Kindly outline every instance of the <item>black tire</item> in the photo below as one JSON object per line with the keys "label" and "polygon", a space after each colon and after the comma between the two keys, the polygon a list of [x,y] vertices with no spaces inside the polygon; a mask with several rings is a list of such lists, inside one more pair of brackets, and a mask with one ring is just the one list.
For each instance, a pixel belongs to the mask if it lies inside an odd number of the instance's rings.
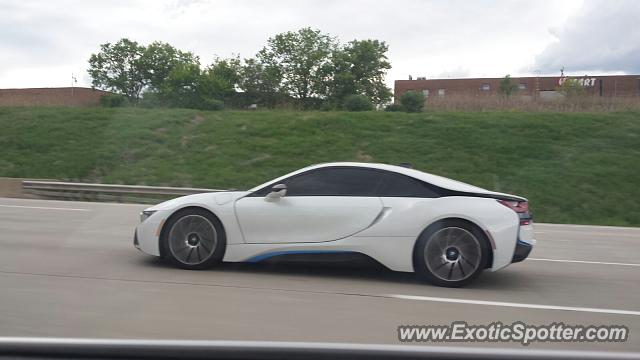
{"label": "black tire", "polygon": [[420,236],[414,248],[413,261],[415,272],[423,279],[435,285],[445,287],[462,287],[474,281],[482,272],[486,266],[491,254],[488,240],[483,232],[469,222],[458,219],[446,219],[429,226]]}
{"label": "black tire", "polygon": [[164,259],[177,267],[190,270],[200,270],[210,268],[222,262],[226,248],[226,235],[220,220],[207,210],[200,208],[187,208],[174,213],[167,221],[160,236],[161,253]]}

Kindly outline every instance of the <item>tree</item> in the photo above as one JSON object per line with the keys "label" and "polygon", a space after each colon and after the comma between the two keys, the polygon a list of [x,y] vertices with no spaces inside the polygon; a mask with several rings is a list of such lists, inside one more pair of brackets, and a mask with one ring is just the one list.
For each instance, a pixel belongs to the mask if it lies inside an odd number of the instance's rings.
{"label": "tree", "polygon": [[282,77],[280,87],[287,93],[300,100],[304,107],[308,107],[310,98],[315,97],[326,98],[326,69],[330,67],[330,56],[337,46],[336,40],[328,35],[309,28],[304,28],[294,32],[285,32],[268,39],[267,45],[257,54],[257,58],[264,68],[276,70]]}
{"label": "tree", "polygon": [[236,88],[239,84],[242,70],[241,62],[239,57],[226,59],[216,58],[212,64],[207,67],[203,74],[206,81],[210,81],[210,85],[214,85],[207,94],[214,96],[218,99],[222,99],[236,92]]}
{"label": "tree", "polygon": [[222,76],[213,68],[209,67],[202,71],[196,85],[196,96],[202,101],[209,99],[214,99],[223,101],[224,99],[235,92],[235,84],[231,83],[229,79]]}
{"label": "tree", "polygon": [[340,60],[334,60],[335,72],[332,76],[331,80],[327,83],[328,100],[333,103],[338,105],[342,105],[346,98],[353,94],[360,94],[360,89],[356,82],[355,76],[351,72],[348,63]]}
{"label": "tree", "polygon": [[557,89],[557,90],[567,98],[573,99],[581,97],[586,94],[586,90],[583,84],[580,80],[573,78],[565,78]]}
{"label": "tree", "polygon": [[124,38],[114,44],[106,43],[100,46],[100,52],[96,54],[92,54],[89,60],[89,74],[92,80],[92,86],[122,94],[135,101],[139,99],[141,93],[147,83],[144,72],[144,67],[141,61],[145,48],[134,41]]}
{"label": "tree", "polygon": [[[216,60],[214,64],[203,70],[196,64],[178,64],[171,70],[157,94],[161,102],[170,107],[176,107],[217,110],[221,108],[222,100],[227,96],[235,91],[235,85],[231,83],[233,76],[229,73],[223,72],[227,65],[220,65],[220,61]],[[225,78],[225,74],[230,77]]]}
{"label": "tree", "polygon": [[285,101],[295,103],[305,108],[324,107],[341,108],[350,95],[363,95],[373,104],[385,104],[391,96],[391,92],[384,82],[384,76],[391,66],[386,56],[388,49],[386,43],[376,40],[354,40],[342,46],[334,37],[310,28],[304,28],[297,31],[278,34],[268,39],[267,45],[260,50],[255,57],[241,61],[239,57],[224,59],[216,58],[212,64],[203,69],[197,56],[190,52],[182,51],[167,43],[157,41],[145,46],[124,38],[115,43],[102,44],[98,53],[92,54],[89,60],[89,71],[93,86],[124,95],[128,98],[127,103],[137,103],[144,92],[144,106],[162,106],[198,107],[205,102],[214,99],[241,106],[256,103],[268,106],[274,106]]}
{"label": "tree", "polygon": [[391,90],[386,86],[384,79],[386,72],[391,66],[386,55],[388,48],[387,43],[376,40],[353,40],[334,54],[333,59],[334,72],[332,85],[330,92],[333,98],[342,99],[349,94],[359,94],[367,96],[373,104],[382,104],[388,102],[391,96]]}
{"label": "tree", "polygon": [[146,47],[128,39],[124,38],[114,44],[108,43],[100,45],[100,52],[91,55],[89,62],[89,74],[92,79],[92,86],[125,95],[134,102],[139,100],[141,93],[146,90],[155,91],[160,91],[171,70],[178,65],[185,67],[192,65],[199,66],[198,58],[191,53],[180,51],[167,43],[155,42]]}
{"label": "tree", "polygon": [[271,107],[275,106],[279,99],[282,98],[283,91],[281,86],[282,80],[282,73],[278,67],[271,65],[263,64],[258,60],[254,58],[244,59],[244,63],[241,67],[240,72],[239,86],[244,92],[247,98],[250,102]]}
{"label": "tree", "polygon": [[[391,92],[384,82],[385,73],[391,66],[386,56],[388,49],[387,43],[376,40],[354,40],[341,47],[335,38],[316,30],[304,28],[295,32],[288,32],[276,35],[268,40],[268,44],[258,53],[256,59],[246,60],[241,88],[248,94],[255,92],[270,93],[284,93],[300,100],[304,107],[309,107],[312,101],[325,100],[337,106],[342,106],[346,97],[354,94],[365,95],[374,104],[384,104],[391,98]],[[258,91],[258,87],[269,88]]]}
{"label": "tree", "polygon": [[423,111],[425,99],[421,92],[415,91],[407,91],[400,96],[400,102],[405,111],[410,112],[419,112]]}
{"label": "tree", "polygon": [[172,68],[157,91],[150,91],[151,94],[156,93],[162,104],[172,107],[197,108],[200,101],[199,88],[201,85],[201,70],[198,64],[178,64]]}
{"label": "tree", "polygon": [[188,65],[192,64],[199,65],[199,59],[192,53],[179,50],[167,43],[159,42],[153,42],[144,49],[140,61],[142,74],[148,86],[153,90],[159,90],[173,68],[179,65]]}
{"label": "tree", "polygon": [[498,93],[503,95],[507,97],[509,97],[513,94],[518,91],[518,84],[514,83],[509,74],[508,74],[500,81],[499,86]]}

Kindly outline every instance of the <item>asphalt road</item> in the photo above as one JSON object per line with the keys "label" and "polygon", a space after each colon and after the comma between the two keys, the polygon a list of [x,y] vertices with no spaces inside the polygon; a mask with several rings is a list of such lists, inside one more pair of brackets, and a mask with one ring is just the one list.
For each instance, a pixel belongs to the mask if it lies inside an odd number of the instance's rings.
{"label": "asphalt road", "polygon": [[[640,229],[567,225],[536,224],[537,246],[528,260],[495,273],[485,272],[476,283],[464,289],[444,289],[420,283],[412,274],[396,273],[371,265],[227,264],[212,270],[194,272],[170,268],[157,259],[135,250],[132,245],[132,233],[143,205],[112,204],[13,199],[0,198],[0,336],[29,336],[302,341],[379,343],[398,344],[397,329],[399,325],[422,325],[445,324],[460,320],[473,324],[488,324],[497,320],[507,324],[517,321],[538,325],[562,321],[567,324],[594,325],[626,325],[631,331],[627,343],[535,343],[532,348],[550,348],[640,351]],[[476,346],[522,346],[518,344],[475,343]]]}

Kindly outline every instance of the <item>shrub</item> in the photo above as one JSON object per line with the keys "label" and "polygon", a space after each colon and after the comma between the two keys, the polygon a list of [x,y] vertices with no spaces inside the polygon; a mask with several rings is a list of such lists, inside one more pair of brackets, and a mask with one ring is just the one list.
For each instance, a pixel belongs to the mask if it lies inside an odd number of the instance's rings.
{"label": "shrub", "polygon": [[200,110],[205,110],[216,111],[223,110],[224,108],[224,104],[222,101],[215,99],[205,99],[196,107]]}
{"label": "shrub", "polygon": [[413,91],[408,91],[400,96],[400,102],[404,108],[408,112],[419,112],[423,111],[425,99],[421,92]]}
{"label": "shrub", "polygon": [[583,97],[586,93],[586,89],[584,85],[577,79],[573,78],[566,78],[562,83],[556,90],[563,94],[566,98],[573,99]]}
{"label": "shrub", "polygon": [[394,104],[391,104],[385,107],[385,111],[390,112],[400,112],[405,111],[404,107],[400,104]]}
{"label": "shrub", "polygon": [[509,97],[514,94],[518,91],[518,86],[511,78],[509,74],[508,74],[501,80],[499,84],[498,93],[507,97]]}
{"label": "shrub", "polygon": [[373,106],[369,98],[363,95],[359,95],[353,94],[355,95],[350,95],[345,98],[344,103],[344,108],[348,111],[369,111],[373,110]]}
{"label": "shrub", "polygon": [[127,103],[127,99],[124,95],[116,94],[108,94],[110,95],[105,95],[100,97],[100,102],[101,106],[106,107],[121,107],[126,105]]}
{"label": "shrub", "polygon": [[159,93],[151,91],[148,91],[143,94],[141,99],[139,100],[138,105],[145,108],[153,108],[162,107],[165,105],[163,102],[161,97]]}
{"label": "shrub", "polygon": [[335,102],[331,101],[327,101],[320,107],[320,111],[336,111],[338,108]]}

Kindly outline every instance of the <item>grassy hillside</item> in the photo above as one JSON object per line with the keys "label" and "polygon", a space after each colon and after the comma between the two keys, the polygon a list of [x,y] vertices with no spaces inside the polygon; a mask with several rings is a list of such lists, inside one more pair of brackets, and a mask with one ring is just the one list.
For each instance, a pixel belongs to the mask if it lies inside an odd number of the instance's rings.
{"label": "grassy hillside", "polygon": [[312,163],[349,160],[391,163],[410,162],[418,169],[450,177],[494,190],[513,193],[529,197],[537,221],[640,226],[640,113],[530,113],[508,112],[484,113],[436,113],[408,114],[374,112],[360,113],[325,112],[201,112],[189,110],[106,109],[100,108],[0,108],[0,176],[63,179],[94,182],[227,188],[247,188],[281,174]]}

